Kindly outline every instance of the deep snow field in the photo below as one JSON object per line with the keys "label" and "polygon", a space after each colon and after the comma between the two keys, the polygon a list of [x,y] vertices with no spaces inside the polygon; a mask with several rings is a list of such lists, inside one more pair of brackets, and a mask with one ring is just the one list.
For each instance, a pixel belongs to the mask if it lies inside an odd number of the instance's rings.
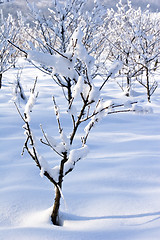
{"label": "deep snow field", "polygon": [[[152,107],[154,113],[123,113],[108,115],[94,128],[88,140],[88,144],[90,151],[87,158],[78,162],[73,172],[66,176],[63,187],[63,193],[65,200],[61,199],[61,217],[63,221],[63,227],[53,226],[50,221],[50,215],[54,197],[54,189],[45,177],[41,179],[39,170],[26,152],[22,158],[21,154],[25,138],[23,127],[24,123],[19,115],[13,102],[13,83],[17,77],[17,69],[23,66],[21,82],[27,97],[37,75],[38,77],[37,90],[39,94],[31,116],[31,123],[33,132],[38,138],[43,137],[39,127],[40,123],[50,135],[56,135],[58,130],[53,109],[52,95],[54,95],[62,113],[64,109],[60,88],[46,75],[24,61],[20,61],[19,66],[5,73],[3,79],[3,85],[0,91],[0,210],[0,240],[123,240],[160,240],[160,234],[160,86],[151,98],[152,103],[148,104],[143,89],[139,86],[136,90],[139,94],[132,99],[145,99],[144,103]],[[104,94],[108,99],[126,101],[129,99],[123,95],[119,87],[114,81],[109,81],[106,86]],[[58,159],[47,147],[38,143],[39,152],[43,155],[52,163],[57,163]],[[65,119],[62,114],[63,124],[66,130],[69,126],[69,118]],[[23,112],[24,105],[21,100],[18,105],[21,112]],[[160,76],[155,77],[159,81]],[[83,132],[82,128],[79,133]]]}

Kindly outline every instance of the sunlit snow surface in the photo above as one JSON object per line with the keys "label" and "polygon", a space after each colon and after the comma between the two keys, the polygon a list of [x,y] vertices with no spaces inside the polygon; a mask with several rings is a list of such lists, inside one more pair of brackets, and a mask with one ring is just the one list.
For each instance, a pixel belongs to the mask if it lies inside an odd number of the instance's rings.
{"label": "sunlit snow surface", "polygon": [[[23,158],[21,154],[25,138],[22,120],[17,111],[12,99],[13,83],[16,79],[17,68],[11,70],[4,74],[3,85],[0,91],[0,203],[0,240],[91,240],[158,240],[160,236],[160,121],[160,87],[153,95],[151,104],[144,103],[153,109],[153,113],[144,114],[126,113],[108,115],[94,128],[88,140],[89,154],[86,158],[78,162],[73,172],[64,179],[63,192],[64,198],[61,202],[61,219],[64,227],[53,226],[50,221],[50,215],[54,198],[54,189],[45,177],[41,178],[39,170],[25,152]],[[58,136],[58,132],[52,99],[53,94],[60,108],[63,127],[69,132],[69,127],[70,116],[65,117],[65,108],[60,89],[50,78],[23,61],[18,64],[24,67],[21,80],[27,98],[37,76],[38,80],[36,91],[39,92],[38,98],[31,114],[31,126],[35,136],[37,136],[36,143],[40,154],[52,164],[56,166],[59,162],[57,156],[49,149],[38,141],[42,136],[39,124],[42,124],[43,128],[50,136]],[[129,99],[123,95],[117,84],[112,81],[108,82],[103,93],[106,100],[123,101],[127,103]],[[147,99],[140,86],[135,92],[133,100]],[[21,100],[18,108],[23,112],[24,106]],[[78,134],[83,134],[85,129],[81,129]],[[156,76],[157,81],[160,76]]]}

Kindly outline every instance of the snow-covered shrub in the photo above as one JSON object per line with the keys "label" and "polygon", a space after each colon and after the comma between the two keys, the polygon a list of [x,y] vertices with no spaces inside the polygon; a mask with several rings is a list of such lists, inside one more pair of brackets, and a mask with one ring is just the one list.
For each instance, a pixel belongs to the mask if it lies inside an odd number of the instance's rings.
{"label": "snow-covered shrub", "polygon": [[[65,176],[72,172],[77,162],[86,157],[88,150],[87,141],[93,127],[104,117],[108,114],[120,112],[132,111],[132,103],[128,104],[129,108],[125,109],[124,104],[117,105],[101,97],[101,93],[106,82],[104,81],[99,87],[96,81],[92,76],[92,71],[95,66],[95,59],[89,53],[83,41],[84,34],[81,28],[77,28],[73,33],[70,39],[66,52],[62,54],[57,51],[56,54],[51,55],[47,53],[42,53],[34,51],[27,51],[28,58],[47,67],[52,67],[52,72],[53,76],[58,76],[59,81],[58,83],[61,88],[66,87],[63,97],[64,106],[66,106],[66,114],[70,116],[70,124],[69,122],[70,133],[67,134],[61,120],[60,110],[54,96],[52,100],[57,121],[57,124],[59,132],[59,141],[55,140],[58,136],[49,136],[44,130],[42,125],[41,128],[43,135],[41,142],[46,146],[50,147],[58,156],[60,158],[59,165],[51,165],[45,158],[38,153],[35,142],[35,138],[33,135],[30,125],[32,108],[34,106],[37,94],[35,92],[35,85],[32,90],[24,111],[24,117],[22,114],[21,116],[25,124],[24,127],[26,136],[26,140],[24,146],[30,156],[36,163],[40,170],[40,175],[48,178],[52,182],[55,187],[55,198],[51,218],[53,224],[60,224],[59,219],[59,213],[60,201],[62,194],[62,186]],[[118,68],[119,70],[119,62],[113,66],[109,74],[110,75],[115,74]],[[83,128],[84,134],[78,138],[77,133],[79,128]],[[69,79],[75,84],[71,85],[63,79]],[[75,143],[75,137],[76,139],[76,146]],[[66,91],[68,95],[66,97]]]}
{"label": "snow-covered shrub", "polygon": [[135,58],[133,59],[138,72],[142,73],[136,77],[136,79],[140,84],[146,88],[147,96],[149,102],[151,101],[151,97],[152,95],[155,91],[158,85],[157,81],[155,81],[153,76],[160,67],[160,15],[157,13],[151,13],[149,7],[150,6],[148,6],[146,11],[142,12],[139,9],[139,17],[136,22],[133,26],[135,33],[134,49],[135,51]]}
{"label": "snow-covered shrub", "polygon": [[127,95],[129,95],[132,86],[132,82],[136,80],[147,89],[148,102],[150,98],[154,92],[157,86],[157,82],[153,81],[150,77],[154,71],[156,71],[159,65],[160,47],[160,34],[159,36],[160,28],[160,19],[158,13],[151,13],[148,5],[146,10],[142,12],[141,8],[136,9],[132,7],[131,1],[128,0],[126,4],[121,1],[117,4],[117,11],[110,10],[113,16],[111,20],[108,25],[107,34],[107,40],[106,44],[108,48],[109,59],[113,62],[117,61],[118,58],[122,63],[122,67],[116,77],[121,80],[125,77],[126,81],[121,83],[118,80],[118,83],[125,92],[127,88]]}
{"label": "snow-covered shrub", "polygon": [[20,20],[18,16],[17,15],[18,19],[17,20],[12,17],[13,16],[9,14],[7,18],[6,19],[3,15],[3,11],[1,9],[0,11],[0,87],[1,89],[2,81],[2,77],[3,73],[15,65],[19,52],[18,50],[11,45],[8,41],[9,39],[12,43],[16,44],[20,44],[20,38],[21,34],[20,33],[21,29]]}
{"label": "snow-covered shrub", "polygon": [[[105,45],[104,45],[106,37],[105,33],[106,29],[105,28],[112,17],[112,14],[106,14],[106,10],[99,0],[94,1],[93,8],[88,11],[86,9],[86,1],[82,0],[76,1],[72,0],[68,0],[64,2],[58,1],[53,1],[51,7],[49,8],[47,13],[40,10],[33,4],[28,4],[33,20],[30,28],[26,29],[25,31],[28,35],[29,40],[26,41],[26,45],[28,49],[32,50],[32,53],[28,53],[34,55],[34,58],[31,60],[35,60],[35,55],[39,53],[47,53],[46,57],[50,63],[47,67],[42,61],[39,66],[42,70],[52,75],[53,79],[59,84],[66,90],[66,86],[70,85],[71,86],[76,83],[72,72],[72,76],[68,75],[67,79],[65,74],[60,76],[52,73],[57,72],[53,70],[56,60],[56,69],[59,65],[57,58],[61,55],[66,57],[64,59],[65,64],[68,64],[68,70],[73,64],[73,62],[69,62],[66,60],[72,58],[72,54],[74,55],[73,49],[76,49],[74,38],[76,38],[76,33],[80,28],[83,33],[82,41],[85,48],[90,55],[90,62],[93,56],[95,63],[92,69],[92,78],[99,77],[104,81],[107,79],[108,75],[106,68],[104,71],[104,67],[106,60],[106,56],[103,55]],[[81,63],[77,61],[76,72],[81,67]],[[68,100],[71,98],[67,92],[67,94]],[[49,55],[54,56],[51,59]],[[105,17],[105,23],[103,22]],[[71,81],[72,78],[75,81]]]}

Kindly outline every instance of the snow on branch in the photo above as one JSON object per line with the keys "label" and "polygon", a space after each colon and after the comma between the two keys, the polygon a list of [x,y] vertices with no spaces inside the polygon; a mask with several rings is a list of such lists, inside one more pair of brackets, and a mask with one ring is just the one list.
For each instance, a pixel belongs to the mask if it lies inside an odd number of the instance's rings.
{"label": "snow on branch", "polygon": [[93,65],[95,60],[92,56],[88,54],[87,50],[84,45],[83,42],[83,38],[84,34],[80,27],[78,27],[74,32],[72,36],[72,41],[71,46],[74,47],[74,56],[79,59],[84,63],[85,63],[88,69],[89,71],[90,69]]}
{"label": "snow on branch", "polygon": [[112,64],[112,65],[108,73],[108,76],[109,74],[111,78],[114,78],[116,74],[117,74],[120,69],[121,71],[122,65],[123,67],[123,62],[120,60],[115,60]]}
{"label": "snow on branch", "polygon": [[37,81],[37,78],[36,78],[34,86],[30,93],[30,95],[26,105],[25,106],[24,114],[25,118],[26,121],[29,122],[30,122],[30,114],[32,111],[34,105],[36,101],[37,95],[37,93],[35,93],[35,89]]}
{"label": "snow on branch", "polygon": [[51,178],[53,178],[55,182],[58,182],[59,170],[60,170],[59,166],[56,166],[53,168],[50,167],[47,161],[44,157],[40,156],[39,159],[40,167],[41,165],[40,176],[42,177],[46,174],[44,173],[48,173],[49,174]]}
{"label": "snow on branch", "polygon": [[101,86],[100,89],[101,90],[104,86],[110,77],[111,78],[115,78],[115,76],[118,72],[118,71],[122,69],[123,65],[123,62],[121,60],[117,60],[117,58],[112,64],[112,65],[109,70],[107,74],[106,79]]}
{"label": "snow on branch", "polygon": [[59,53],[57,53],[53,55],[51,55],[48,53],[39,52],[35,50],[30,50],[28,51],[27,52],[27,59],[31,61],[33,61],[45,67],[51,67],[52,69],[52,75],[54,75],[59,74],[59,75],[68,77],[72,79],[73,78],[76,76],[77,76],[77,74],[74,69],[74,62],[69,59],[70,58]]}
{"label": "snow on branch", "polygon": [[25,149],[26,149],[31,158],[34,160],[37,166],[40,170],[40,174],[42,178],[43,174],[45,176],[56,186],[57,186],[57,166],[55,169],[51,169],[48,163],[43,157],[38,154],[35,143],[35,138],[31,130],[29,123],[26,119],[24,119],[25,125],[22,127],[25,129],[26,141],[25,141],[23,150],[22,155]]}
{"label": "snow on branch", "polygon": [[84,78],[81,76],[80,75],[77,82],[73,88],[73,92],[72,97],[75,98],[79,96],[81,96],[79,95],[83,92],[84,82]]}
{"label": "snow on branch", "polygon": [[53,95],[53,97],[54,109],[56,117],[59,130],[60,137],[62,141],[56,148],[56,149],[59,153],[63,153],[68,151],[70,147],[70,145],[69,140],[64,132],[62,127],[61,126],[59,111],[59,109],[54,97]]}
{"label": "snow on branch", "polygon": [[68,160],[65,164],[64,175],[66,175],[74,169],[76,163],[80,160],[86,157],[89,151],[88,147],[89,146],[85,145],[84,146],[78,149],[74,149],[70,151],[69,155]]}
{"label": "snow on branch", "polygon": [[34,86],[31,90],[29,99],[25,107],[24,116],[22,115],[16,103],[15,104],[17,110],[25,124],[24,125],[23,127],[25,130],[26,139],[24,145],[22,155],[23,155],[25,149],[26,149],[31,158],[34,160],[37,166],[40,170],[40,174],[42,176],[40,177],[45,176],[56,186],[57,186],[58,177],[59,173],[59,168],[60,167],[56,166],[52,169],[49,165],[47,161],[41,156],[39,154],[37,150],[36,143],[35,144],[36,141],[32,131],[30,127],[30,113],[34,105],[36,97],[35,94],[35,89],[37,81],[37,78],[34,84]]}

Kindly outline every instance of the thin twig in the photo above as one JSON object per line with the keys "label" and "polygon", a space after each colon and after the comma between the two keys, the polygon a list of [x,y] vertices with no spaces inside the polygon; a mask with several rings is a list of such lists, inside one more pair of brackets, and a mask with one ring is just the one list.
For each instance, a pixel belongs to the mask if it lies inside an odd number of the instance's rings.
{"label": "thin twig", "polygon": [[107,114],[121,113],[126,112],[136,112],[136,110],[128,109],[124,110],[121,110],[109,112]]}
{"label": "thin twig", "polygon": [[72,61],[72,60],[68,58],[68,57],[64,55],[54,48],[47,43],[45,44],[58,54],[64,58],[70,61]]}
{"label": "thin twig", "polygon": [[51,147],[53,151],[55,151],[59,156],[63,157],[63,155],[62,155],[52,146],[47,137],[42,127],[42,125],[40,125],[40,127],[42,131],[44,137],[47,142],[46,144],[42,139],[40,140],[42,143]]}
{"label": "thin twig", "polygon": [[27,58],[27,54],[28,55],[26,51],[23,50],[19,47],[9,40],[8,41],[8,42],[20,51],[24,53],[26,58]]}
{"label": "thin twig", "polygon": [[61,127],[60,119],[59,118],[59,114],[58,107],[55,100],[54,95],[53,97],[53,101],[55,108],[55,112],[56,116],[59,129],[59,133],[61,134],[63,130]]}
{"label": "thin twig", "polygon": [[15,101],[14,103],[19,114],[23,121],[26,123],[25,119],[22,115]]}

